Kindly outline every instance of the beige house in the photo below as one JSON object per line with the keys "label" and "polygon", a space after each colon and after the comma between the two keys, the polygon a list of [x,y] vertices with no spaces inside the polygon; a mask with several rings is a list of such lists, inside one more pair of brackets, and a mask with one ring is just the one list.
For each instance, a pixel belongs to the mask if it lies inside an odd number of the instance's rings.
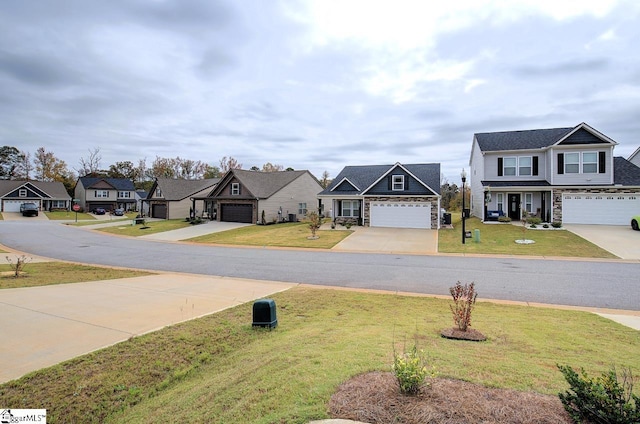
{"label": "beige house", "polygon": [[226,173],[216,187],[205,200],[208,212],[211,216],[219,221],[253,223],[259,223],[263,224],[287,221],[294,221],[304,218],[308,211],[314,211],[318,209],[317,193],[323,189],[316,178],[308,170],[268,172],[232,169]]}
{"label": "beige house", "polygon": [[77,203],[86,211],[91,212],[98,208],[102,208],[109,211],[119,208],[127,210],[133,210],[136,208],[135,189],[133,182],[128,179],[93,177],[81,177],[78,180],[74,189],[74,197]]}
{"label": "beige house", "polygon": [[203,216],[203,209],[197,209],[196,198],[206,196],[216,185],[220,179],[189,180],[181,179],[157,178],[150,190],[144,202],[148,204],[149,216],[154,218],[171,219],[177,219],[186,218],[192,216]]}

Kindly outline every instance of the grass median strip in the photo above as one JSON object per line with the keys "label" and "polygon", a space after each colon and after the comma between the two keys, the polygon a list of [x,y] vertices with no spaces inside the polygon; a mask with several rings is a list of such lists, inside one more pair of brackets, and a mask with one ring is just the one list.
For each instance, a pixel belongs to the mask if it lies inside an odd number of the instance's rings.
{"label": "grass median strip", "polygon": [[97,422],[126,423],[170,421],[176,417],[185,422],[252,423],[302,423],[327,417],[327,403],[338,385],[356,375],[373,370],[390,371],[393,347],[416,341],[428,354],[440,375],[480,384],[555,395],[567,387],[555,363],[567,363],[595,374],[606,370],[613,364],[631,367],[636,374],[640,368],[640,339],[635,331],[590,313],[479,302],[475,307],[473,326],[489,337],[486,342],[476,343],[443,339],[438,332],[453,325],[448,301],[441,299],[306,288],[300,287],[272,296],[276,302],[279,326],[271,331],[251,328],[252,304],[248,303],[216,314],[163,329],[31,374],[0,386],[0,402],[13,408],[47,408],[49,422]]}
{"label": "grass median strip", "polygon": [[304,222],[288,223],[272,225],[254,225],[192,238],[187,241],[202,243],[237,245],[311,248],[330,249],[353,232],[342,230],[323,230],[316,233],[319,238],[314,240],[307,239],[311,234],[308,223]]}
{"label": "grass median strip", "polygon": [[132,225],[132,220],[123,220],[122,226],[116,226],[100,228],[96,229],[99,231],[113,234],[131,236],[141,236],[174,230],[182,228],[189,227],[191,224],[183,219],[174,219],[172,220],[160,220],[148,221],[143,225],[140,224]]}
{"label": "grass median strip", "polygon": [[[472,231],[472,236],[477,228],[480,232],[480,243],[475,243],[474,238],[466,239],[464,246],[461,241],[462,233],[460,220],[459,216],[453,220],[454,229],[439,229],[439,238],[438,251],[442,253],[502,254],[509,255],[555,256],[595,258],[616,258],[616,256],[571,232],[566,230],[538,229],[527,228],[523,233],[522,225],[515,225],[508,223],[483,223],[477,218],[466,219],[466,231]],[[518,244],[514,241],[524,238],[536,241],[532,244]]]}
{"label": "grass median strip", "polygon": [[105,280],[150,275],[153,273],[141,271],[91,266],[59,262],[42,262],[40,263],[26,263],[23,275],[17,278],[11,275],[12,270],[9,264],[4,264],[0,265],[0,289],[28,287],[83,282],[90,281]]}

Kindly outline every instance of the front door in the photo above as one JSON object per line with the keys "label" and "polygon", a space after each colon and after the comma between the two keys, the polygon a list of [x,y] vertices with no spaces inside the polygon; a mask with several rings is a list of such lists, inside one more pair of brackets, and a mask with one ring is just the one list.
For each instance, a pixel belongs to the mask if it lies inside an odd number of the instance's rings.
{"label": "front door", "polygon": [[509,211],[508,216],[513,220],[521,220],[521,205],[520,194],[509,194],[508,197],[509,207]]}

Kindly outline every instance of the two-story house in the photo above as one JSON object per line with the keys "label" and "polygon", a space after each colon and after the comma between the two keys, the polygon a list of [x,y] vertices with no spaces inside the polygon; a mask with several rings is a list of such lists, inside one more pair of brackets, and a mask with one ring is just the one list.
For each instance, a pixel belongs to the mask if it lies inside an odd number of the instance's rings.
{"label": "two-story house", "polygon": [[623,158],[614,156],[615,141],[586,124],[582,123],[574,127],[485,133],[478,133],[474,135],[470,158],[471,214],[487,221],[498,212],[515,220],[521,219],[524,213],[540,217],[543,221],[582,224],[628,225],[631,216],[640,210],[640,168]]}
{"label": "two-story house", "polygon": [[403,164],[397,163],[392,165],[379,165],[347,166],[341,171],[327,188],[318,194],[324,214],[329,216],[337,223],[349,223],[366,226],[378,227],[436,229],[440,227],[440,163],[418,164]]}
{"label": "two-story house", "polygon": [[74,189],[74,197],[76,200],[85,211],[91,212],[98,208],[102,208],[109,211],[119,208],[127,210],[134,210],[136,207],[135,188],[133,182],[128,179],[112,178],[90,177],[80,177]]}

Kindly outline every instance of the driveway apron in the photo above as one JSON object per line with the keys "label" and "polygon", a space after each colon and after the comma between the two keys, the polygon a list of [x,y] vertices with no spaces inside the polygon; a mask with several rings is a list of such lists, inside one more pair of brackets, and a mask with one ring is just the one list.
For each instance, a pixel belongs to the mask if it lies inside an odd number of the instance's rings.
{"label": "driveway apron", "polygon": [[184,274],[159,274],[150,276],[38,287],[0,290],[0,319],[5,347],[0,355],[0,383],[15,379],[25,374],[128,339],[169,325],[203,316],[285,290],[296,285],[287,283]]}
{"label": "driveway apron", "polygon": [[634,260],[640,260],[640,231],[633,231],[630,226],[592,225],[565,224],[565,228],[577,235],[623,259]]}
{"label": "driveway apron", "polygon": [[[372,227],[352,227],[356,230],[341,242],[334,246],[332,250],[336,251],[355,252],[365,252],[407,254],[437,254],[438,230],[392,228]],[[335,231],[343,231],[336,229]]]}

